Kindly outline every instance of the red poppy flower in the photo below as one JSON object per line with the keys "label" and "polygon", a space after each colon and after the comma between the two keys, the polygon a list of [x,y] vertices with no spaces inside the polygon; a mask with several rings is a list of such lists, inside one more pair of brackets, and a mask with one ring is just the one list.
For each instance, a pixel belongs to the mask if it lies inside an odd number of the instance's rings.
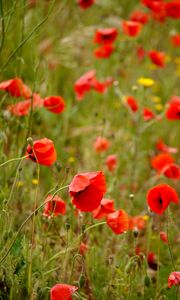
{"label": "red poppy flower", "polygon": [[92,172],[77,174],[73,179],[70,185],[69,186],[69,192],[72,198],[72,202],[76,207],[78,209],[85,212],[91,212],[97,208],[100,204],[103,197],[106,191],[106,184],[104,174],[100,171],[98,172]]}
{"label": "red poppy flower", "polygon": [[151,269],[156,270],[157,270],[158,266],[156,258],[154,253],[152,252],[148,252],[147,257],[148,264]]}
{"label": "red poppy flower", "polygon": [[77,80],[74,86],[74,89],[78,100],[82,100],[87,92],[89,92],[92,86],[92,84],[95,78],[96,72],[95,70],[92,70],[86,73],[81,77]]}
{"label": "red poppy flower", "polygon": [[49,196],[45,199],[46,205],[45,203],[43,215],[49,218],[56,216],[58,216],[60,214],[64,215],[66,212],[66,204],[58,195],[53,198],[53,196],[51,195],[47,195]]}
{"label": "red poppy flower", "polygon": [[97,58],[106,58],[110,57],[114,50],[114,46],[111,44],[106,44],[104,45],[99,48],[94,50],[94,54],[96,57]]}
{"label": "red poppy flower", "polygon": [[162,139],[159,139],[156,144],[156,146],[157,150],[168,153],[170,153],[174,154],[178,152],[178,149],[173,147],[168,147],[170,146],[166,145]]}
{"label": "red poppy flower", "polygon": [[44,138],[43,139],[37,140],[33,142],[33,150],[32,148],[29,144],[27,147],[26,154],[28,157],[28,159],[30,159],[35,162],[43,165],[50,166],[56,161],[56,151],[53,143],[50,139]]}
{"label": "red poppy flower", "polygon": [[113,154],[111,155],[109,155],[106,159],[106,165],[109,171],[114,171],[115,170],[117,166],[117,160],[118,162],[117,157],[117,156]]}
{"label": "red poppy flower", "polygon": [[155,118],[155,115],[153,111],[148,108],[144,108],[143,111],[143,115],[144,121],[148,121]]}
{"label": "red poppy flower", "polygon": [[92,70],[86,73],[75,82],[74,88],[76,95],[78,101],[82,100],[87,92],[88,92],[92,89],[93,89],[100,93],[104,93],[106,91],[107,87],[111,85],[113,81],[111,80],[113,79],[108,79],[103,83],[97,81],[95,74],[96,76],[96,71],[94,70]]}
{"label": "red poppy flower", "polygon": [[138,110],[138,106],[137,101],[133,96],[127,96],[126,99],[128,105],[133,112],[136,112]]}
{"label": "red poppy flower", "polygon": [[124,21],[126,20],[122,21],[122,30],[124,34],[129,35],[127,36],[135,37],[139,35],[142,29],[142,24],[138,22],[130,21]]}
{"label": "red poppy flower", "polygon": [[143,0],[142,3],[152,11],[152,15],[153,19],[158,20],[156,21],[164,22],[166,16],[165,5],[164,0]]}
{"label": "red poppy flower", "polygon": [[168,165],[173,163],[174,161],[174,159],[170,154],[166,153],[161,153],[157,155],[152,158],[151,159],[151,166],[156,170],[159,172],[161,172],[164,167]]}
{"label": "red poppy flower", "polygon": [[78,2],[79,6],[83,9],[86,9],[92,6],[95,2],[95,0],[78,0]]}
{"label": "red poppy flower", "polygon": [[116,40],[118,33],[117,29],[115,28],[108,28],[106,29],[99,29],[95,32],[94,41],[95,43],[102,44],[111,44]]}
{"label": "red poppy flower", "polygon": [[163,213],[171,202],[178,203],[178,196],[176,191],[170,186],[166,184],[160,184],[150,189],[147,194],[147,201],[148,205],[152,211],[158,214],[163,214]]}
{"label": "red poppy flower", "polygon": [[94,143],[94,148],[97,153],[99,153],[104,152],[108,150],[110,146],[110,143],[106,138],[102,137],[97,137]]}
{"label": "red poppy flower", "polygon": [[165,1],[163,0],[141,0],[142,4],[143,4],[147,7],[151,9],[153,5],[158,3],[162,3]]}
{"label": "red poppy flower", "polygon": [[80,245],[80,246],[79,250],[80,254],[84,256],[89,249],[89,248],[87,244],[82,242]]}
{"label": "red poppy flower", "polygon": [[168,108],[166,112],[166,118],[169,120],[180,120],[180,97],[176,96],[173,96],[170,101],[168,105]]}
{"label": "red poppy flower", "polygon": [[50,300],[72,300],[72,296],[78,289],[78,287],[70,285],[64,284],[57,284],[51,288],[50,293]]}
{"label": "red poppy flower", "polygon": [[177,272],[173,272],[169,275],[168,280],[168,288],[170,288],[175,285],[180,285],[180,272],[176,271]]}
{"label": "red poppy flower", "polygon": [[44,99],[44,107],[48,109],[50,111],[56,114],[58,114],[64,111],[65,107],[65,103],[63,98],[60,96],[51,96]]}
{"label": "red poppy flower", "polygon": [[167,234],[165,232],[161,231],[160,234],[160,238],[166,245],[168,242]]}
{"label": "red poppy flower", "polygon": [[148,14],[144,13],[145,12],[139,11],[138,10],[133,12],[132,13],[130,17],[130,20],[136,22],[138,22],[144,25],[145,24],[148,22]]}
{"label": "red poppy flower", "polygon": [[[29,99],[27,100],[21,101],[15,104],[8,106],[8,108],[7,108],[13,115],[18,116],[24,116],[28,115],[29,112],[31,107],[31,100]],[[43,103],[43,101],[40,97],[39,95],[34,93],[33,96],[33,110],[36,107],[42,107]]]}
{"label": "red poppy flower", "polygon": [[135,230],[133,229],[143,230],[145,227],[146,222],[143,217],[144,216],[136,216],[132,217],[129,217],[129,230]]}
{"label": "red poppy flower", "polygon": [[31,97],[31,91],[23,82],[20,78],[14,78],[0,83],[0,90],[4,90],[8,92],[11,96],[16,97],[21,97],[21,96],[27,99]]}
{"label": "red poppy flower", "polygon": [[177,35],[173,35],[171,38],[171,44],[175,47],[180,47],[180,34],[176,34]]}
{"label": "red poppy flower", "polygon": [[108,78],[110,79],[106,79],[104,82],[100,82],[95,79],[92,83],[92,88],[98,92],[98,93],[102,93],[102,94],[106,92],[107,88],[108,87],[112,85],[113,81],[113,79],[112,78]]}
{"label": "red poppy flower", "polygon": [[180,2],[179,0],[175,0],[170,2],[169,2],[165,4],[165,8],[166,14],[167,16],[175,19],[179,19],[180,17]]}
{"label": "red poppy flower", "polygon": [[100,206],[97,207],[97,209],[95,209],[92,213],[93,218],[96,219],[100,219],[115,211],[114,206],[114,200],[107,199],[103,198],[101,201]]}
{"label": "red poppy flower", "polygon": [[162,173],[167,177],[173,179],[180,179],[180,167],[178,165],[171,163],[173,164],[169,164],[165,166],[162,170]]}
{"label": "red poppy flower", "polygon": [[140,61],[143,60],[146,54],[146,52],[142,46],[137,46],[136,49],[137,56]]}
{"label": "red poppy flower", "polygon": [[153,50],[149,52],[148,55],[152,62],[154,64],[159,67],[165,67],[165,60],[166,56],[164,52],[159,52],[155,50]]}
{"label": "red poppy flower", "polygon": [[108,215],[106,218],[107,224],[112,230],[113,232],[117,234],[121,234],[127,231],[129,226],[129,218],[127,214],[123,209],[119,210],[109,214]]}

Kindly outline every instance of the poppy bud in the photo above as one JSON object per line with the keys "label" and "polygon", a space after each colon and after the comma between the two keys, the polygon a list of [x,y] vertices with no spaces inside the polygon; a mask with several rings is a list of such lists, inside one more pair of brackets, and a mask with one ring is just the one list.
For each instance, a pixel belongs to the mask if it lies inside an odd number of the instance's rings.
{"label": "poppy bud", "polygon": [[68,222],[66,222],[65,224],[65,228],[68,232],[70,228],[70,223]]}
{"label": "poppy bud", "polygon": [[82,229],[81,227],[82,233],[84,233],[86,226],[85,224],[82,224]]}
{"label": "poppy bud", "polygon": [[33,139],[30,137],[27,138],[27,142],[32,148],[33,146]]}
{"label": "poppy bud", "polygon": [[134,198],[134,194],[129,194],[130,201],[131,200],[135,199]]}
{"label": "poppy bud", "polygon": [[125,270],[125,271],[128,275],[130,273],[134,266],[134,262],[132,261],[128,261],[130,262],[126,265]]}
{"label": "poppy bud", "polygon": [[81,289],[84,285],[85,283],[85,277],[82,273],[79,278],[78,284]]}
{"label": "poppy bud", "polygon": [[150,286],[151,282],[151,281],[148,275],[146,275],[144,279],[144,285],[148,287]]}
{"label": "poppy bud", "polygon": [[62,169],[62,167],[60,163],[59,162],[55,162],[55,166],[58,172],[60,172]]}
{"label": "poppy bud", "polygon": [[135,238],[137,238],[139,233],[138,228],[134,228],[133,233]]}

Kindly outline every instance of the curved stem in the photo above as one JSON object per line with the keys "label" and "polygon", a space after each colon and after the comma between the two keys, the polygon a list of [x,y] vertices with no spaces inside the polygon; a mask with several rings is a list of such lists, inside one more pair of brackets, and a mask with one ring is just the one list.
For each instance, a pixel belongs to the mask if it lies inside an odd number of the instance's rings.
{"label": "curved stem", "polygon": [[29,155],[18,158],[14,158],[7,161],[1,164],[0,163],[0,167],[2,167],[10,162],[22,160],[28,157],[28,156]]}
{"label": "curved stem", "polygon": [[12,242],[4,256],[1,258],[0,263],[2,263],[5,259],[11,250],[15,242],[21,231],[27,222],[42,208],[47,202],[52,201],[56,194],[60,191],[70,186],[68,185],[63,187],[62,187],[55,191],[54,194],[53,194],[51,199],[44,202],[28,216],[21,225],[18,230],[15,236],[15,237]]}

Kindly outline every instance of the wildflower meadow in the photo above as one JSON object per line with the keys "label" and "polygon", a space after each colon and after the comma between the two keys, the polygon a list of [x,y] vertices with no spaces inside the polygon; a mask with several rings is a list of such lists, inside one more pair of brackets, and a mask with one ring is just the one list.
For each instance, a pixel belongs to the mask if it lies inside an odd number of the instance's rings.
{"label": "wildflower meadow", "polygon": [[180,184],[180,0],[0,0],[0,224],[0,300],[176,300],[180,299],[180,208],[179,204]]}

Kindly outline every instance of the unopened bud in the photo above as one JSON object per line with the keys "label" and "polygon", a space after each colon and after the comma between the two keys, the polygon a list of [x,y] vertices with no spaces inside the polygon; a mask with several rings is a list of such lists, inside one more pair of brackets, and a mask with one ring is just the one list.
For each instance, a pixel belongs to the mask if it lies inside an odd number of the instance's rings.
{"label": "unopened bud", "polygon": [[32,148],[33,146],[33,139],[30,137],[27,138],[27,142]]}

